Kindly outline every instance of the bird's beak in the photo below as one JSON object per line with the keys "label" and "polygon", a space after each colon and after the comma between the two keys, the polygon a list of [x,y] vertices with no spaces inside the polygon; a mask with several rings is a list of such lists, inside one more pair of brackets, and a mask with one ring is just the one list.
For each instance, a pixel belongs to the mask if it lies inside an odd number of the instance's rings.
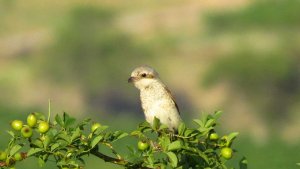
{"label": "bird's beak", "polygon": [[135,77],[131,77],[128,79],[128,83],[132,83],[137,79]]}

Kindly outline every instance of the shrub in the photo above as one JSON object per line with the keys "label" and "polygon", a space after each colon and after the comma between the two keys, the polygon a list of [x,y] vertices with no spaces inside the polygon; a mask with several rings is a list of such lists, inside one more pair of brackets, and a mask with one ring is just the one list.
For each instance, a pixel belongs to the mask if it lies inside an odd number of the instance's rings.
{"label": "shrub", "polygon": [[[11,138],[5,151],[1,151],[1,155],[6,157],[1,158],[0,163],[0,168],[12,167],[18,162],[31,157],[36,158],[41,166],[45,164],[50,159],[55,161],[58,168],[63,169],[67,168],[72,169],[80,169],[84,168],[84,156],[93,155],[105,161],[119,165],[124,166],[124,168],[143,168],[147,169],[152,168],[202,168],[209,169],[207,168],[225,169],[227,160],[231,160],[232,153],[224,157],[224,147],[229,153],[236,152],[231,148],[232,144],[238,133],[234,132],[230,134],[220,137],[214,137],[211,140],[211,134],[215,135],[217,134],[215,129],[216,121],[222,113],[218,111],[211,115],[206,115],[199,119],[194,120],[197,126],[194,128],[189,128],[183,123],[181,123],[176,133],[170,132],[166,126],[160,123],[158,119],[154,119],[153,126],[146,122],[139,124],[138,128],[130,133],[119,131],[109,131],[108,126],[97,123],[93,123],[90,119],[86,119],[80,122],[76,122],[75,118],[71,117],[66,113],[61,116],[57,114],[54,121],[50,121],[50,118],[46,119],[44,115],[39,113],[31,113],[30,116],[35,116],[37,120],[37,124],[30,127],[25,124],[26,127],[32,129],[33,133],[30,137],[23,137],[19,130],[8,131]],[[136,137],[136,146],[132,147],[128,147],[128,153],[126,157],[121,155],[114,146],[115,142],[126,137]],[[47,123],[49,130],[40,132],[39,125]],[[111,151],[110,156],[98,147],[105,146]],[[242,168],[246,168],[246,161],[244,158],[240,165]]]}

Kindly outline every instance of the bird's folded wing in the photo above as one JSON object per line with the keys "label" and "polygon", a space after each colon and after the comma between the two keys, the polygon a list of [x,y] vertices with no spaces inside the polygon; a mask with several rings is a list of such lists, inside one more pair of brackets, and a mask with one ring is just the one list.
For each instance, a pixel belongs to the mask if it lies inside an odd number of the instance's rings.
{"label": "bird's folded wing", "polygon": [[164,87],[167,92],[167,93],[174,103],[175,106],[179,114],[180,114],[180,112],[177,104],[175,100],[175,99],[171,93],[171,91],[166,87]]}

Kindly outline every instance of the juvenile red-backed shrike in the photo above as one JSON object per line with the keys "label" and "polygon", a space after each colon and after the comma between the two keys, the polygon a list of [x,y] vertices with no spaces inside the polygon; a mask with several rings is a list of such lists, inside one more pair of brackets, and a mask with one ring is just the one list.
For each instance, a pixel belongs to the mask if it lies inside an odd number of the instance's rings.
{"label": "juvenile red-backed shrike", "polygon": [[127,82],[134,83],[135,87],[139,89],[140,93],[141,106],[142,106],[147,123],[148,121],[152,125],[154,118],[155,117],[159,119],[161,123],[167,125],[169,129],[173,131],[177,129],[181,121],[181,119],[178,107],[174,99],[166,85],[161,81],[157,72],[152,68],[148,66],[142,66],[134,69],[131,75]]}

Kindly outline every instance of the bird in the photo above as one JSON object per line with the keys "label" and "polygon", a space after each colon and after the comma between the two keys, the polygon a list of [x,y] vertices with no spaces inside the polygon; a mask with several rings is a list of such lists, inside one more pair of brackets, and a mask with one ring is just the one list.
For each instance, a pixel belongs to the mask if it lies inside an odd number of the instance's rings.
{"label": "bird", "polygon": [[128,80],[129,83],[133,83],[135,87],[139,90],[140,94],[141,107],[142,107],[145,117],[146,121],[152,125],[153,125],[153,121],[155,117],[159,119],[161,124],[166,125],[170,131],[177,131],[178,127],[182,120],[180,114],[178,106],[175,101],[175,100],[170,91],[167,87],[161,80],[158,73],[151,67],[146,65],[144,65],[135,68],[132,72]]}

